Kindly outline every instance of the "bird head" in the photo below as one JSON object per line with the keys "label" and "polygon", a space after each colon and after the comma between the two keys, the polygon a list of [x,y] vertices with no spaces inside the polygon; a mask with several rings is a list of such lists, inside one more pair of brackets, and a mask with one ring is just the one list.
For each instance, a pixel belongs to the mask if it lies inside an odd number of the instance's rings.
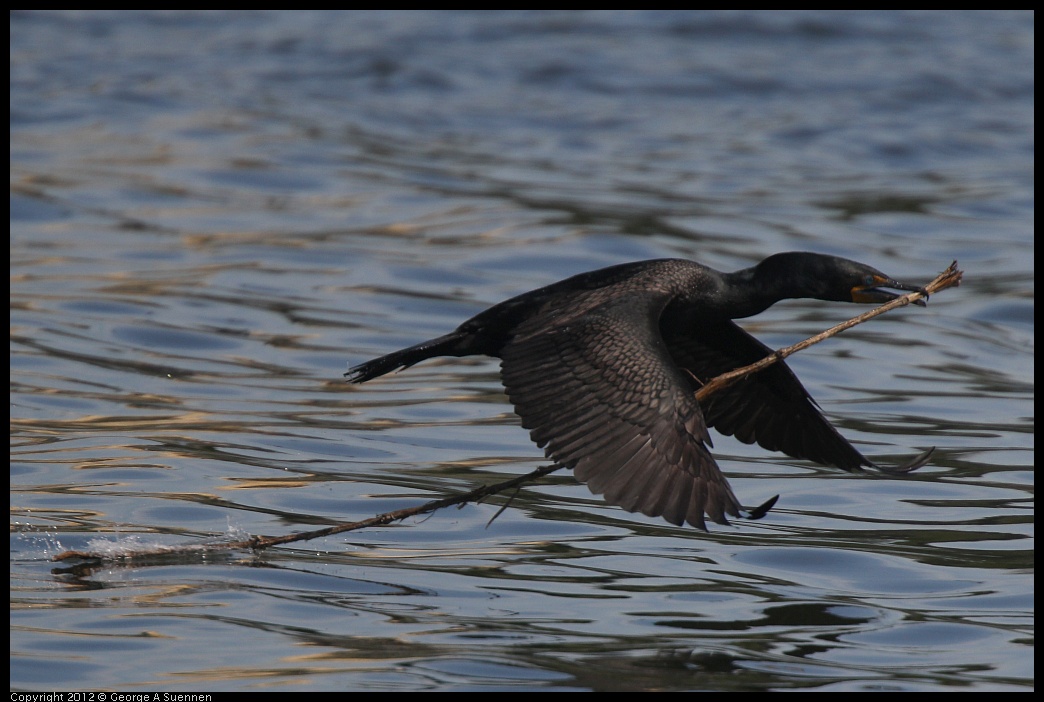
{"label": "bird head", "polygon": [[[869,266],[843,258],[822,254],[802,252],[791,252],[772,256],[764,260],[757,268],[763,280],[785,281],[787,292],[784,297],[802,297],[845,302],[879,304],[897,298],[899,294],[890,292],[886,289],[921,293],[928,297],[925,288],[900,282]],[[918,299],[913,304],[925,305],[924,299]]]}

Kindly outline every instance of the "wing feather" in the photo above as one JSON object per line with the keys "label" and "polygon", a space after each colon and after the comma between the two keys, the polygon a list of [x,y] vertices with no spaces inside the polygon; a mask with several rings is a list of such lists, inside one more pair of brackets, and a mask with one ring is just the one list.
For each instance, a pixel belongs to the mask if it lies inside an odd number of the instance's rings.
{"label": "wing feather", "polygon": [[[711,396],[702,405],[706,423],[725,435],[733,435],[745,443],[757,443],[767,450],[780,451],[794,457],[853,471],[873,464],[848,442],[822,414],[807,391],[785,363],[778,362],[769,368],[748,377]],[[698,334],[684,333],[682,329],[670,330],[666,343],[678,365],[705,381],[720,374],[757,361],[770,354],[771,350],[731,321],[721,321],[700,330]]]}
{"label": "wing feather", "polygon": [[664,292],[639,293],[585,308],[582,314],[551,308],[538,312],[519,325],[513,338],[501,349],[502,377],[508,395],[532,438],[553,460],[574,469],[576,477],[609,502],[626,509],[706,529],[704,513],[719,523],[727,523],[726,513],[738,517],[740,506],[709,450],[710,440],[692,380],[677,367],[661,336],[658,320],[670,297]]}

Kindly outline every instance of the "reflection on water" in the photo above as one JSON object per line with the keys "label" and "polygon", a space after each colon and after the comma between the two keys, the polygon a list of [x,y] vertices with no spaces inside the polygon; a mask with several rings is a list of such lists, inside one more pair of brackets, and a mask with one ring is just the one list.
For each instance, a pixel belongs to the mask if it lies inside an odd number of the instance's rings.
{"label": "reflection on water", "polygon": [[[11,16],[11,687],[24,690],[417,689],[1026,689],[1032,687],[1033,215],[1032,13],[17,13]],[[963,287],[934,296],[926,309],[902,309],[797,356],[791,364],[831,419],[864,453],[886,462],[935,444],[935,462],[904,480],[842,474],[715,436],[716,454],[745,505],[783,494],[769,518],[700,533],[613,509],[563,471],[522,490],[487,529],[506,497],[374,529],[285,548],[121,567],[49,563],[56,551],[102,544],[189,543],[232,534],[286,534],[390,511],[531,471],[541,460],[503,395],[495,360],[441,359],[360,387],[342,382],[346,365],[444,333],[489,304],[580,271],[637,259],[683,255],[726,270],[793,248],[863,260],[902,279],[927,281],[956,257],[967,274]],[[744,322],[765,343],[779,348],[846,318],[851,309],[798,300]]]}

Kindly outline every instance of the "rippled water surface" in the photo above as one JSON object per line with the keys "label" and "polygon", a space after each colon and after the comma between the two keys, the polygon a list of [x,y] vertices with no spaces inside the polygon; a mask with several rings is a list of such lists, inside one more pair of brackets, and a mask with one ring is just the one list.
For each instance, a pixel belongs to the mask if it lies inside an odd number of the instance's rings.
{"label": "rippled water surface", "polygon": [[[16,690],[897,690],[1025,690],[1033,688],[1033,14],[1027,13],[581,13],[577,12],[14,13],[11,17],[11,687]],[[701,532],[612,508],[562,470],[510,496],[374,528],[265,550],[103,563],[50,560],[65,548],[110,551],[299,532],[420,504],[530,471],[543,463],[504,396],[494,359],[441,359],[359,386],[347,386],[341,374],[352,364],[443,333],[490,304],[574,273],[629,260],[680,255],[729,271],[781,250],[813,250],[861,260],[903,280],[926,282],[956,258],[967,274],[963,285],[844,333],[789,361],[829,417],[864,453],[888,462],[937,445],[933,463],[902,480],[839,472],[715,436],[715,454],[745,505],[783,496],[768,517]],[[841,304],[792,300],[743,324],[774,348],[792,343],[862,310]]]}

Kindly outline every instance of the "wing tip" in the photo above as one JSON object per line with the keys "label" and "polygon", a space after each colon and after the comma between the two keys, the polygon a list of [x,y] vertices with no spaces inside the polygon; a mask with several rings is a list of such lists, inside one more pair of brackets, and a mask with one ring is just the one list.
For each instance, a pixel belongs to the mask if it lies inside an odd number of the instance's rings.
{"label": "wing tip", "polygon": [[877,470],[888,475],[904,475],[913,472],[927,464],[934,454],[936,447],[931,447],[908,461],[897,466],[882,466],[868,461],[869,464]]}

